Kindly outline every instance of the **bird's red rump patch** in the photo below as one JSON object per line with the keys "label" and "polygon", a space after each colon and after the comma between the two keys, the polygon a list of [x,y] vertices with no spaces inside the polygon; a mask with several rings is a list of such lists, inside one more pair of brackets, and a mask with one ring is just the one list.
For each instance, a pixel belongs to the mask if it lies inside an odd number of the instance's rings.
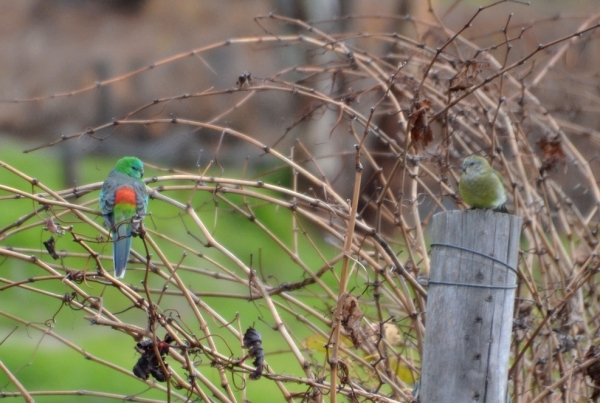
{"label": "bird's red rump patch", "polygon": [[115,195],[115,204],[123,204],[136,205],[136,196],[135,191],[132,187],[124,186],[117,189]]}

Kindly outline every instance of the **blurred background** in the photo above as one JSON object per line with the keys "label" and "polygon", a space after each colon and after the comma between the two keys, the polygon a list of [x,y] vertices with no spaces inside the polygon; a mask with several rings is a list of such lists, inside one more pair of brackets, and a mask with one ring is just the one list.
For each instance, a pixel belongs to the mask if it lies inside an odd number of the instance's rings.
{"label": "blurred background", "polygon": [[[182,1],[175,8],[171,3],[155,0],[113,0],[100,2],[91,0],[11,0],[4,2],[0,20],[0,100],[0,131],[2,138],[17,141],[23,150],[120,118],[155,99],[216,89],[234,88],[239,75],[249,71],[255,80],[267,78],[299,64],[316,63],[319,55],[302,47],[250,44],[222,47],[155,68],[138,75],[71,96],[41,101],[10,103],[14,99],[22,100],[68,93],[144,68],[165,58],[232,38],[264,35],[269,28],[280,34],[298,32],[295,27],[261,21],[262,28],[252,19],[272,12],[308,21],[328,33],[353,32],[363,33],[398,32],[432,44],[436,41],[421,23],[417,29],[411,21],[383,17],[410,15],[421,21],[441,20],[449,30],[456,32],[473,16],[478,7],[494,3],[468,0],[432,1],[436,14],[428,12],[428,1],[406,0],[346,0],[301,1],[269,0],[204,2]],[[104,131],[101,142],[86,136],[57,145],[55,152],[62,156],[65,187],[77,183],[77,162],[83,155],[103,155],[118,156],[134,153],[145,160],[171,165],[188,165],[211,158],[209,150],[219,141],[180,127],[156,126],[119,128],[117,136]],[[544,43],[570,33],[598,10],[598,0],[545,0],[529,2],[508,1],[480,14],[465,36],[483,47],[497,43],[510,15],[509,34],[517,37],[521,28],[526,30],[521,39],[514,42],[510,58],[515,60],[530,52],[538,43]],[[548,110],[585,127],[598,127],[597,111],[586,106],[586,97],[579,96],[580,92],[598,85],[597,69],[598,49],[584,41],[582,51],[567,52],[563,61],[554,66],[546,79],[529,87],[538,97],[542,97]],[[259,102],[252,102],[242,115],[230,114],[218,120],[219,113],[229,105],[227,97],[213,97],[209,99],[183,103],[175,101],[151,112],[203,120],[212,120],[251,133],[261,140],[281,137],[293,118],[283,111],[303,108],[290,98],[263,97]],[[532,65],[529,80],[541,66]],[[221,158],[227,158],[229,147],[221,149]],[[380,18],[339,18],[343,16],[367,16]],[[552,54],[556,47],[543,51]]]}
{"label": "blurred background", "polygon": [[[240,77],[251,77],[252,84],[282,81],[303,84],[368,111],[381,97],[366,90],[354,98],[359,81],[328,79],[310,72],[316,66],[335,77],[335,69],[347,61],[314,45],[256,41],[256,36],[305,35],[309,30],[293,23],[267,18],[272,13],[305,21],[334,38],[345,35],[345,41],[399,64],[410,57],[384,41],[368,41],[368,33],[398,33],[435,49],[477,16],[462,36],[507,65],[533,53],[539,44],[551,42],[599,21],[599,0],[540,0],[536,1],[406,0],[238,0],[169,2],[157,0],[3,0],[0,25],[0,160],[44,181],[54,190],[102,181],[120,156],[136,155],[146,162],[148,175],[165,174],[152,166],[202,170],[218,157],[211,173],[241,176],[243,170],[271,172],[263,152],[249,142],[184,125],[148,124],[109,126],[113,120],[174,118],[213,123],[237,130],[287,153],[299,137],[307,150],[296,149],[299,157],[323,158],[320,167],[343,197],[349,197],[354,175],[352,154],[347,151],[355,139],[331,135],[347,128],[336,126],[338,111],[324,107],[315,112],[309,100],[282,93],[256,91],[248,102],[244,91],[236,91]],[[551,114],[590,166],[596,178],[599,172],[600,106],[599,45],[589,37],[571,43],[566,51],[558,53],[565,42],[543,50],[511,73],[541,101],[522,109],[531,123],[536,113]],[[63,346],[44,339],[23,325],[11,336],[16,322],[0,318],[0,340],[7,336],[7,342],[0,345],[0,357],[30,388],[56,388],[57,372],[64,378],[80,376],[90,383],[78,382],[77,388],[98,388],[112,372],[100,365],[72,365],[81,355],[67,355]],[[121,335],[116,343],[104,332],[90,327],[78,313],[63,310],[56,325],[78,345],[128,369],[137,359],[131,339]],[[45,319],[55,314],[58,305],[28,306],[25,302],[31,293],[13,289],[0,293],[0,306],[25,318],[36,316]],[[230,241],[229,247],[244,260],[258,249],[228,235],[251,231],[251,225],[221,213],[217,235]],[[579,179],[573,181],[566,163],[551,173],[584,213],[592,210],[594,199]],[[401,145],[404,140],[396,115],[376,114],[376,125]],[[31,204],[2,204],[0,228],[13,222],[15,217],[31,212]],[[297,280],[300,274],[282,269],[290,257],[280,252],[271,254],[278,282]],[[269,212],[260,217],[291,240],[290,217]],[[159,229],[167,234],[179,213],[174,209],[162,213],[151,203]],[[30,232],[18,233],[11,239],[41,250],[42,230],[38,227]],[[22,262],[0,267],[21,279],[37,272]],[[123,394],[141,388],[139,381],[130,379],[106,388]],[[224,317],[235,317],[240,305],[215,300]],[[453,74],[442,67],[428,78],[443,87]],[[339,244],[314,232],[326,252],[333,254]],[[145,326],[146,317],[135,310],[119,317]],[[547,134],[539,126],[525,130],[531,144]],[[18,187],[13,175],[1,169],[0,183]],[[140,281],[144,270],[140,265],[129,273],[128,281]],[[290,186],[290,169],[271,181]],[[217,96],[180,98],[184,94],[198,94],[208,91],[223,91]],[[439,143],[422,148],[420,157],[427,160]],[[269,360],[284,369],[287,360],[274,354]],[[442,191],[446,205],[455,208],[457,202]],[[424,211],[438,208],[428,200],[419,207]],[[410,109],[412,99],[401,96],[403,109]],[[114,310],[126,301],[107,298]],[[509,56],[503,44],[506,36],[512,38]],[[172,248],[170,258],[175,262],[182,250]],[[417,68],[411,72],[418,82],[424,71]],[[61,238],[58,249],[68,248],[69,239]],[[212,207],[210,194],[198,204]],[[483,105],[472,114],[482,116],[488,112]],[[468,47],[455,47],[447,52],[459,54]],[[460,155],[451,154],[451,162],[458,167]],[[9,380],[0,372],[0,390]],[[260,399],[262,390],[255,387],[255,399]],[[381,164],[388,170],[394,160],[390,160]],[[477,57],[465,52],[460,60]],[[255,320],[256,316],[253,305],[247,308]],[[52,147],[29,151],[56,142]],[[441,24],[447,31],[431,28]],[[441,128],[434,126],[436,140]],[[55,292],[65,292],[60,283]],[[112,401],[97,396],[94,401]],[[493,8],[478,9],[498,2]],[[81,267],[92,268],[88,260]],[[347,35],[356,32],[356,41]],[[407,87],[415,84],[406,78]],[[100,130],[88,130],[109,124]]]}

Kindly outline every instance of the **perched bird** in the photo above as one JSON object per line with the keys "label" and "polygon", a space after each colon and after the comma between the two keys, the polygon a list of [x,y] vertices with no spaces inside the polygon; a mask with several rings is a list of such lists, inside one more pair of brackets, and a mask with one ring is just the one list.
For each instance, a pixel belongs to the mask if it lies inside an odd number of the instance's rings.
{"label": "perched bird", "polygon": [[143,164],[140,159],[133,157],[124,157],[117,161],[115,168],[110,172],[101,189],[99,199],[100,205],[106,224],[112,233],[115,278],[124,278],[126,267],[130,252],[132,236],[132,231],[136,225],[133,221],[137,214],[140,220],[147,211],[148,198],[145,184],[141,179],[144,173]]}
{"label": "perched bird", "polygon": [[479,209],[492,209],[498,211],[507,212],[504,205],[506,201],[506,193],[499,173],[493,169],[485,158],[476,155],[472,155],[464,159],[462,166],[463,173],[459,183],[459,192],[464,202],[472,208]]}

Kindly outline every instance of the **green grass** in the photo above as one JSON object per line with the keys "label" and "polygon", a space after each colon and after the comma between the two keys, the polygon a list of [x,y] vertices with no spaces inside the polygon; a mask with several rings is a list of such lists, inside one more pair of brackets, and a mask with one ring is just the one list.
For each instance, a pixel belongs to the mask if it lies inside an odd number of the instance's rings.
{"label": "green grass", "polygon": [[[29,391],[60,390],[88,390],[164,399],[164,393],[154,390],[146,391],[148,387],[134,377],[120,373],[86,358],[81,354],[39,331],[0,315],[0,340],[6,338],[0,348],[0,359]],[[15,287],[0,292],[0,310],[50,329],[100,359],[111,362],[130,372],[139,357],[134,350],[135,341],[126,335],[101,326],[91,326],[85,314],[62,305],[62,300]],[[222,202],[216,207],[212,193],[198,193],[193,196],[192,204],[213,236],[240,259],[252,267],[271,284],[299,281],[305,277],[302,271],[283,250],[254,223]],[[286,346],[278,332],[273,330],[270,315],[261,301],[251,302],[245,299],[211,297],[203,299],[224,318],[233,321],[239,314],[243,330],[252,325],[262,333],[268,362],[276,371],[300,376],[304,373],[295,361],[285,352]],[[246,275],[213,248],[206,248],[200,231],[174,207],[161,201],[151,200],[149,210],[153,214],[145,220],[146,226],[192,247],[195,253],[187,253],[181,264],[213,271],[221,270],[197,254],[208,256],[241,276]],[[51,149],[24,155],[19,144],[5,144],[0,151],[0,159],[55,190],[64,188],[60,157]],[[287,209],[256,202],[254,208],[255,217],[288,247],[292,248],[292,213]],[[247,294],[248,290],[239,285],[181,270],[179,274],[190,289],[200,292],[216,291]],[[37,226],[0,241],[0,247],[11,246],[39,250],[35,255],[43,256],[43,243],[51,234]],[[102,181],[113,166],[115,158],[88,157],[81,160],[80,185]],[[102,296],[104,305],[113,313],[130,308],[130,302],[116,291],[93,282],[78,285],[89,295]],[[38,207],[28,199],[0,200],[0,229]],[[11,259],[0,262],[0,277],[19,279],[48,275],[42,269],[30,263]],[[86,237],[88,245],[107,256],[111,254],[110,244],[94,242],[98,234],[93,228],[68,214],[60,224],[73,226],[77,234]],[[246,382],[246,391],[251,401],[277,401],[281,396],[273,382],[263,380]],[[160,307],[172,313],[178,312],[196,335],[203,334],[182,297],[164,297]],[[314,270],[324,264],[317,253],[303,253],[312,249],[304,234],[299,234],[299,248],[306,263]],[[4,169],[0,169],[0,184],[31,192],[31,185]],[[33,287],[62,296],[73,291],[60,281],[32,282]],[[243,353],[237,340],[227,332],[217,338],[218,345],[230,349],[232,358],[240,357]],[[148,321],[142,310],[131,309],[118,315],[123,321],[145,327]],[[170,260],[177,263],[185,252],[177,246],[154,237]],[[139,286],[144,276],[143,264],[130,264],[125,282]],[[197,356],[199,370],[216,384],[220,384],[216,371],[206,357]],[[83,249],[67,234],[57,238],[57,249],[82,253]],[[70,267],[95,271],[95,263],[90,258],[69,258],[63,262]],[[82,397],[36,396],[37,402],[82,402]],[[327,314],[327,303],[316,294],[305,299],[311,305]],[[264,179],[274,183],[285,182],[289,172],[277,171]],[[189,190],[164,193],[183,202],[189,199]],[[0,383],[4,391],[17,391],[4,374],[0,372]],[[228,374],[236,392],[244,386],[241,376]],[[165,282],[151,274],[149,286],[160,289]],[[300,339],[312,334],[301,325],[294,332]],[[108,398],[85,396],[85,402],[115,401]],[[290,327],[300,323],[292,315],[282,314]],[[237,205],[243,205],[241,196],[229,194],[227,198]],[[136,238],[132,248],[143,253],[143,242]],[[99,196],[95,192],[76,201],[80,203]],[[324,247],[328,259],[336,253],[332,247]],[[218,328],[210,316],[203,313],[213,330]],[[334,287],[336,279],[327,274],[324,279]],[[317,240],[320,235],[308,228],[310,236]],[[200,241],[186,233],[184,223]],[[147,176],[160,175],[147,168]],[[31,223],[47,216],[44,211]],[[101,217],[96,217],[95,221],[101,224]],[[184,373],[175,363],[177,372]]]}

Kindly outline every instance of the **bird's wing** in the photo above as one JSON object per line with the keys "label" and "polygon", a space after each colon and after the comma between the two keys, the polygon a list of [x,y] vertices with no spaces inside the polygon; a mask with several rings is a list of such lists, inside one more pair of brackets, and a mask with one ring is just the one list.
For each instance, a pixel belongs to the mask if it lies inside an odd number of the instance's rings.
{"label": "bird's wing", "polygon": [[108,224],[112,227],[114,224],[112,214],[115,202],[115,195],[118,184],[117,186],[116,180],[110,175],[104,182],[100,192],[99,201],[100,206],[103,215]]}
{"label": "bird's wing", "polygon": [[136,205],[137,213],[141,215],[145,214],[147,210],[148,201],[148,197],[145,182],[138,180],[132,185],[135,191],[136,197]]}

